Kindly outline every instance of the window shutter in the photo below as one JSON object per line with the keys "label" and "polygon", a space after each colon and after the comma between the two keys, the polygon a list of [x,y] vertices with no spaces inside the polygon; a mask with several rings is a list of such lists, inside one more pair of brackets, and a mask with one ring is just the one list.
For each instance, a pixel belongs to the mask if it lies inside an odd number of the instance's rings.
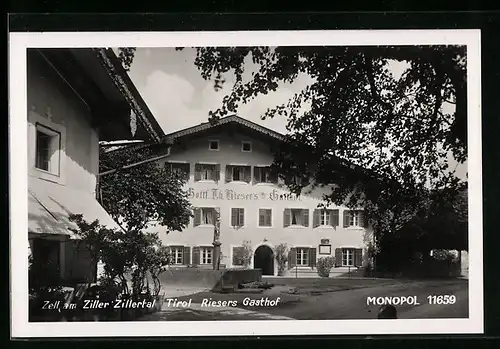
{"label": "window shutter", "polygon": [[244,181],[248,183],[252,182],[251,181],[251,167],[247,166],[248,167],[244,167]]}
{"label": "window shutter", "polygon": [[218,218],[218,212],[220,212],[220,208],[218,206],[217,208],[213,208],[212,211],[212,220],[214,227],[217,223],[217,218],[221,219],[220,218],[219,216]]}
{"label": "window shutter", "polygon": [[309,264],[311,268],[315,268],[316,266],[316,248],[310,248],[309,251]]}
{"label": "window shutter", "polygon": [[254,171],[253,176],[254,180],[254,184],[259,183],[260,179],[260,170],[262,170],[258,167],[254,167]]}
{"label": "window shutter", "polygon": [[355,249],[354,253],[354,265],[357,267],[361,267],[363,263],[362,258],[362,253],[363,253],[362,249]]}
{"label": "window shutter", "polygon": [[225,168],[225,183],[232,181],[232,166],[228,165],[226,165]]}
{"label": "window shutter", "polygon": [[344,210],[343,213],[343,227],[345,228],[349,227],[349,210]]}
{"label": "window shutter", "polygon": [[302,211],[303,217],[304,223],[303,221],[303,226],[308,227],[309,225],[309,210],[307,209],[303,209]]}
{"label": "window shutter", "polygon": [[190,247],[186,246],[184,246],[183,249],[183,264],[185,265],[189,265],[191,264],[190,257]]}
{"label": "window shutter", "polygon": [[201,179],[201,164],[195,164],[195,181],[200,181]]}
{"label": "window shutter", "polygon": [[244,210],[245,209],[241,208],[239,209],[238,210],[239,216],[239,220],[238,222],[240,227],[244,226]]}
{"label": "window shutter", "polygon": [[271,209],[266,209],[265,212],[265,225],[268,226],[272,226],[272,213]]}
{"label": "window shutter", "polygon": [[219,181],[220,179],[220,164],[216,164],[218,165],[215,165],[215,169],[214,178],[215,181]]}
{"label": "window shutter", "polygon": [[313,212],[313,228],[315,228],[319,226],[320,224],[320,218],[321,210],[317,209],[316,208]]}
{"label": "window shutter", "polygon": [[232,208],[231,211],[231,226],[234,227],[238,225],[237,223],[238,215],[238,209],[234,208]]}
{"label": "window shutter", "polygon": [[290,209],[284,209],[283,222],[283,226],[286,227],[290,226],[290,216],[291,212]]}
{"label": "window shutter", "polygon": [[193,253],[192,264],[195,265],[199,265],[200,263],[200,256],[201,258],[200,251],[200,247],[196,246],[198,247],[193,247]]}
{"label": "window shutter", "polygon": [[335,267],[339,267],[342,266],[342,249],[340,248],[336,248],[335,251]]}
{"label": "window shutter", "polygon": [[201,209],[199,208],[194,208],[194,225],[195,227],[200,225],[201,223]]}
{"label": "window shutter", "polygon": [[339,224],[339,210],[337,209],[330,211],[330,222],[333,227],[337,227]]}
{"label": "window shutter", "polygon": [[266,210],[262,209],[259,209],[259,226],[264,226],[265,224],[265,220],[266,216],[265,214]]}
{"label": "window shutter", "polygon": [[288,268],[290,269],[296,266],[297,250],[296,248],[291,248],[288,255]]}

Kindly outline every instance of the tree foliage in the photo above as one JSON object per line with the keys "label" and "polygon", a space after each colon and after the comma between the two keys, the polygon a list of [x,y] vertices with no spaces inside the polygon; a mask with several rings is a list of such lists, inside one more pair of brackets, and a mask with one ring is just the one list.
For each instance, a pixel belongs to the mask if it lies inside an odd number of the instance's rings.
{"label": "tree foliage", "polygon": [[[170,264],[170,250],[162,244],[157,234],[145,233],[138,231],[125,231],[118,229],[111,229],[101,225],[98,220],[88,222],[80,214],[69,217],[77,225],[77,229],[72,229],[79,238],[79,242],[91,255],[91,265],[96,265],[99,260],[104,264],[104,273],[99,280],[109,293],[115,288],[120,295],[138,297],[144,293],[155,296],[159,294],[161,287],[159,276],[165,269],[166,265]],[[129,286],[130,279],[132,284],[132,290]],[[154,284],[150,286],[150,280]]]}
{"label": "tree foliage", "polygon": [[[181,176],[170,172],[168,168],[161,166],[156,162],[151,162],[103,176],[100,180],[100,193],[102,204],[111,216],[120,223],[127,231],[138,231],[149,225],[157,225],[165,227],[166,231],[176,230],[181,231],[189,222],[191,215],[191,206],[183,186],[185,182]],[[134,147],[106,152],[101,150],[100,167],[100,172],[121,168],[122,166],[142,161],[157,155],[156,150],[151,147]]]}
{"label": "tree foliage", "polygon": [[275,253],[278,269],[278,276],[283,276],[286,269],[286,264],[288,260],[289,249],[286,243],[279,243],[274,249],[274,255]]}
{"label": "tree foliage", "polygon": [[[267,110],[262,119],[284,116],[287,121],[288,134],[284,143],[275,156],[273,167],[295,193],[310,185],[336,184],[331,193],[325,196],[326,201],[353,206],[363,205],[378,237],[382,234],[399,232],[419,211],[426,208],[431,196],[439,196],[448,191],[456,194],[465,187],[449,163],[450,155],[459,164],[467,160],[467,92],[466,47],[441,45],[425,46],[408,46],[386,46],[230,47],[197,47],[194,63],[205,80],[213,81],[216,91],[229,81],[234,84],[218,109],[209,112],[209,120],[216,123],[219,118],[237,112],[239,106],[294,82],[302,76],[308,76],[311,82],[285,103]],[[404,68],[400,76],[394,75],[390,68],[397,62]],[[134,51],[122,50],[126,57],[125,66],[130,67]],[[257,67],[255,71],[247,72],[250,63]]]}

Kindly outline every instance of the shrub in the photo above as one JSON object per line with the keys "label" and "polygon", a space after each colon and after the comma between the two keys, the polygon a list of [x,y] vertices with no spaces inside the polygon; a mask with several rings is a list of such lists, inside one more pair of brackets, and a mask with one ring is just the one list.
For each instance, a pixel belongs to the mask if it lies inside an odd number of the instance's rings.
{"label": "shrub", "polygon": [[456,255],[453,251],[447,250],[441,250],[437,249],[432,251],[432,258],[436,260],[445,261],[445,260],[450,261],[452,261],[456,259]]}
{"label": "shrub", "polygon": [[[93,265],[102,260],[104,264],[104,276],[98,281],[111,291],[117,288],[121,289],[121,294],[137,299],[144,294],[156,296],[160,293],[161,287],[159,276],[165,269],[166,265],[170,263],[170,253],[168,248],[162,245],[157,234],[151,234],[136,230],[127,232],[109,229],[99,224],[97,220],[91,223],[86,222],[81,215],[74,215],[70,217],[77,225],[79,229],[72,229],[80,238],[80,243],[90,252]],[[132,276],[132,290],[128,286],[128,276]]]}
{"label": "shrub", "polygon": [[282,244],[277,245],[274,252],[275,252],[278,268],[278,276],[283,276],[284,273],[286,269],[286,265],[288,257],[288,249],[286,244],[282,243]]}
{"label": "shrub", "polygon": [[234,256],[233,255],[235,265],[240,265],[245,267],[246,269],[250,265],[253,254],[253,250],[249,241],[244,241],[242,247],[242,248],[236,250]]}
{"label": "shrub", "polygon": [[329,277],[330,270],[332,269],[335,264],[335,259],[332,255],[328,257],[322,257],[318,259],[317,266],[317,272],[320,277]]}

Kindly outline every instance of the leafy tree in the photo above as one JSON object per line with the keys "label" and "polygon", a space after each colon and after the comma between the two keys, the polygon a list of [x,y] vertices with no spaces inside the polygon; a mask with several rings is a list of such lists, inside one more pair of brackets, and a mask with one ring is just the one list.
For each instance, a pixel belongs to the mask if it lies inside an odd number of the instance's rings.
{"label": "leafy tree", "polygon": [[[151,226],[161,226],[167,233],[172,230],[181,231],[189,222],[191,215],[191,206],[184,188],[185,180],[181,174],[173,173],[165,166],[160,166],[158,162],[146,162],[134,167],[121,170],[101,177],[99,185],[99,195],[101,202],[110,215],[119,223],[123,231],[112,231],[113,238],[108,234],[104,237],[106,241],[104,251],[105,271],[112,284],[117,278],[124,292],[129,292],[126,280],[129,274],[132,278],[132,295],[139,295],[145,291],[151,294],[150,279],[153,284],[153,293],[157,295],[161,287],[159,276],[169,261],[169,250],[163,246],[157,234],[146,233],[145,229]],[[100,150],[100,173],[113,170],[149,159],[157,155],[158,145],[127,147],[111,151]],[[80,222],[80,227],[85,227],[84,222]]]}
{"label": "leafy tree", "polygon": [[[166,167],[161,166],[156,162],[151,162],[100,177],[100,196],[102,204],[110,215],[127,231],[140,231],[148,226],[155,225],[164,226],[167,232],[173,230],[181,231],[189,222],[191,215],[191,206],[183,186],[185,182],[182,176],[172,172]],[[100,172],[121,168],[126,165],[142,161],[157,155],[156,150],[153,146],[146,147],[141,146],[109,151],[101,151],[100,164]]]}
{"label": "leafy tree", "polygon": [[[324,199],[351,206],[365,205],[366,215],[374,227],[376,241],[386,234],[396,234],[425,205],[429,191],[442,195],[444,189],[456,194],[464,186],[447,160],[450,155],[459,163],[465,162],[467,155],[467,109],[466,46],[429,46],[390,46],[344,47],[340,46],[276,47],[197,47],[194,62],[204,79],[213,81],[216,90],[221,88],[225,82],[233,80],[234,84],[218,109],[209,112],[209,119],[215,124],[220,117],[237,112],[239,106],[263,94],[278,90],[280,86],[292,83],[302,76],[309,76],[312,82],[284,104],[268,110],[261,119],[282,115],[286,117],[288,134],[284,143],[275,156],[273,167],[296,194],[306,187],[333,183],[337,184]],[[126,70],[133,63],[134,49],[120,49]],[[406,63],[406,67],[401,76],[394,76],[389,68],[392,62]],[[258,67],[253,73],[244,72],[249,61]],[[311,107],[303,113],[301,107],[308,103]]]}
{"label": "leafy tree", "polygon": [[385,234],[384,238],[380,239],[378,248],[382,251],[377,257],[377,265],[392,269],[396,268],[401,271],[415,262],[412,257],[417,252],[421,252],[423,262],[428,262],[430,258],[430,251],[435,249],[454,250],[468,250],[468,214],[467,191],[463,189],[457,192],[450,190],[445,189],[433,192],[429,191],[421,198],[419,207],[411,217],[393,234]]}

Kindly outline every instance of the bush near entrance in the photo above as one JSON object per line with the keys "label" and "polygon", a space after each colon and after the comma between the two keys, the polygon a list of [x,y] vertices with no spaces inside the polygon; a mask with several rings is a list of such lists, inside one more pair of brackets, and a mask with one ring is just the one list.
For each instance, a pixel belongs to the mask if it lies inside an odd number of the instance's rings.
{"label": "bush near entrance", "polygon": [[289,252],[286,244],[282,243],[275,247],[275,251],[276,259],[278,267],[278,276],[283,276],[286,269],[286,265],[288,258],[288,252]]}
{"label": "bush near entrance", "polygon": [[318,259],[317,266],[317,272],[320,277],[329,277],[330,271],[333,267],[335,264],[335,259],[332,255],[328,257],[322,257]]}
{"label": "bush near entrance", "polygon": [[247,268],[250,266],[253,255],[253,249],[252,249],[250,241],[244,241],[242,246],[240,247],[242,248],[235,249],[235,251],[233,255],[233,264]]}

